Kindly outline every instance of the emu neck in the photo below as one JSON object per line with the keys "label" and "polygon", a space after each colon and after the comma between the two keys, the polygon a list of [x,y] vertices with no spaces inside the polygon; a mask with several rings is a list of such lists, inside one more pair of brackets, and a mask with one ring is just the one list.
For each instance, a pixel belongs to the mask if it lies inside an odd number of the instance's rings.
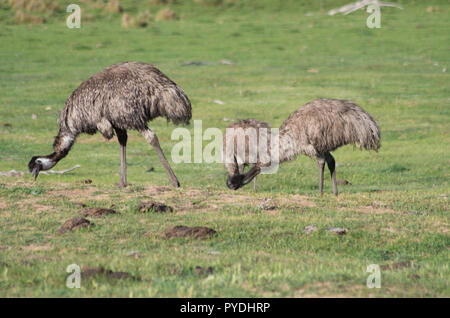
{"label": "emu neck", "polygon": [[279,162],[281,163],[283,162],[292,160],[298,155],[297,146],[295,139],[290,136],[286,131],[287,130],[280,130],[279,135]]}

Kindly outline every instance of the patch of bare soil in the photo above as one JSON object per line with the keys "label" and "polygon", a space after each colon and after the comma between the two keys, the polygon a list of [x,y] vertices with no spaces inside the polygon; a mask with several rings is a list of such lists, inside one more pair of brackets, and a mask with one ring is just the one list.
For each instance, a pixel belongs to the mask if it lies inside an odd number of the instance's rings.
{"label": "patch of bare soil", "polygon": [[93,226],[94,224],[92,223],[88,220],[84,218],[73,218],[68,220],[61,226],[61,228],[57,231],[61,234],[63,234],[68,231],[73,231],[77,230],[81,228]]}
{"label": "patch of bare soil", "polygon": [[173,208],[162,203],[156,202],[141,202],[138,208],[140,212],[146,213],[149,212],[163,213],[166,212],[173,212]]}
{"label": "patch of bare soil", "polygon": [[27,251],[48,251],[53,249],[53,247],[49,245],[38,245],[32,244],[22,248]]}
{"label": "patch of bare soil", "polygon": [[168,239],[173,238],[190,238],[201,239],[208,238],[214,236],[217,232],[214,230],[210,228],[204,227],[196,227],[180,226],[176,226],[171,229],[168,230],[163,233],[163,236]]}
{"label": "patch of bare soil", "polygon": [[313,202],[308,200],[308,197],[300,195],[289,195],[289,196],[281,198],[280,199],[280,204],[284,205],[288,205],[292,206],[294,204],[297,206],[311,207],[315,207],[317,205]]}
{"label": "patch of bare soil", "polygon": [[378,214],[384,214],[388,213],[393,214],[400,214],[403,212],[396,211],[386,207],[385,207],[363,206],[361,207],[343,207],[338,209],[338,210],[343,211],[347,211],[349,210],[361,213]]}
{"label": "patch of bare soil", "polygon": [[105,268],[101,266],[96,267],[92,267],[84,266],[82,269],[81,273],[81,277],[86,279],[94,277],[98,275],[104,276],[108,278],[119,279],[136,279],[132,275],[126,272],[115,272],[111,270]]}
{"label": "patch of bare soil", "polygon": [[198,276],[203,276],[212,274],[214,272],[214,268],[210,266],[206,267],[196,266],[194,270],[194,271],[197,275]]}
{"label": "patch of bare soil", "polygon": [[87,217],[102,217],[107,215],[116,214],[120,214],[114,210],[110,209],[100,208],[84,208],[78,213],[82,216]]}
{"label": "patch of bare soil", "polygon": [[380,269],[383,270],[398,270],[398,269],[414,267],[414,263],[411,261],[403,261],[405,262],[400,262],[389,264],[385,264],[380,266]]}
{"label": "patch of bare soil", "polygon": [[165,192],[170,192],[173,190],[170,187],[166,186],[150,186],[143,191],[146,193],[153,194],[157,194]]}

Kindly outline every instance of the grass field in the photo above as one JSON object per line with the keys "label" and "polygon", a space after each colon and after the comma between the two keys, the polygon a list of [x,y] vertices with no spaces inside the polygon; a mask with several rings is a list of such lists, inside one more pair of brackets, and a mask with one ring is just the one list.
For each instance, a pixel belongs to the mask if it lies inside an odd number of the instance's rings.
{"label": "grass field", "polygon": [[[375,154],[347,146],[335,152],[338,179],[348,180],[352,185],[340,186],[340,197],[334,198],[328,176],[323,197],[318,195],[317,164],[306,156],[282,165],[276,175],[259,176],[256,193],[250,185],[233,193],[225,187],[226,173],[221,164],[171,164],[183,187],[173,190],[155,152],[137,132],[129,132],[128,155],[128,188],[119,191],[119,146],[115,138],[106,142],[100,134],[80,136],[68,156],[53,169],[60,170],[80,164],[81,168],[62,175],[41,175],[35,183],[30,175],[0,178],[0,297],[67,297],[252,297],[357,296],[368,297],[450,297],[449,281],[450,99],[449,80],[450,6],[448,1],[400,1],[404,9],[382,8],[381,29],[368,29],[365,22],[369,14],[362,10],[346,15],[327,16],[327,11],[351,1],[167,1],[121,1],[122,13],[106,13],[98,1],[78,1],[83,11],[80,30],[65,27],[66,6],[74,1],[57,1],[59,8],[54,13],[23,10],[24,14],[46,19],[32,23],[17,23],[16,11],[4,0],[0,4],[0,171],[25,170],[32,155],[48,155],[58,130],[57,119],[67,97],[85,79],[109,65],[122,61],[152,62],[186,91],[193,105],[193,119],[203,120],[203,128],[216,127],[223,129],[233,120],[252,117],[278,127],[288,115],[306,102],[321,97],[351,99],[377,118],[382,134],[382,148]],[[113,208],[121,214],[91,220],[97,226],[63,234],[56,232],[65,220],[77,216],[81,206]],[[96,266],[129,273],[138,279],[112,279],[103,274],[82,280],[80,289],[66,288],[67,265]],[[159,234],[175,225],[206,226],[218,231],[211,239],[165,239]],[[156,131],[167,157],[176,141],[169,139],[174,126],[159,118],[148,125]],[[153,16],[146,27],[121,27],[123,13],[136,17],[148,7]],[[142,200],[163,202],[175,208],[173,213],[140,213],[136,208]],[[381,265],[381,288],[366,288],[367,265]],[[168,7],[177,15],[173,20],[156,18],[159,10]],[[344,227],[349,233],[341,236],[325,231],[329,227]],[[312,223],[319,231],[307,235],[303,229]],[[198,274],[195,266],[212,267],[209,273]],[[268,199],[274,204],[272,210],[260,205]],[[224,106],[214,103],[215,98],[225,102]],[[137,257],[127,256],[137,250]]]}

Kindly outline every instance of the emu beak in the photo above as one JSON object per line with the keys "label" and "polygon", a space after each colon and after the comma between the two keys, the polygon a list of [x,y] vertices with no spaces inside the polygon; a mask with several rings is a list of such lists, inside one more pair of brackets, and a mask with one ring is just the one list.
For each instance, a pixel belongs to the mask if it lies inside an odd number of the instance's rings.
{"label": "emu beak", "polygon": [[31,173],[31,174],[35,179],[36,180],[39,174],[40,170],[38,165],[36,165],[33,169]]}

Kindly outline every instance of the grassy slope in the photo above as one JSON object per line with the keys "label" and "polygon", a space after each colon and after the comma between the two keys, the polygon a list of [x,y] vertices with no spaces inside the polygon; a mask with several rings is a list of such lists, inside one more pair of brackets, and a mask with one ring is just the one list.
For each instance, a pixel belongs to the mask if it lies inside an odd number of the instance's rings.
{"label": "grassy slope", "polygon": [[[203,127],[226,127],[225,118],[254,118],[267,121],[275,128],[294,110],[309,100],[320,97],[346,98],[356,101],[377,119],[381,127],[383,144],[379,153],[360,152],[349,146],[336,151],[338,179],[348,179],[353,186],[342,187],[338,201],[330,195],[330,183],[326,183],[327,196],[317,197],[317,165],[306,157],[283,165],[275,176],[259,176],[257,195],[249,187],[232,194],[224,189],[225,174],[222,165],[179,164],[173,167],[183,186],[183,190],[155,193],[155,185],[169,185],[167,177],[155,154],[138,134],[131,133],[128,151],[130,189],[122,193],[113,187],[119,176],[119,149],[116,141],[105,142],[100,135],[80,137],[70,155],[56,167],[62,170],[80,162],[83,168],[61,176],[40,176],[37,185],[29,177],[15,178],[0,177],[0,295],[7,296],[298,296],[308,295],[385,296],[449,296],[448,283],[449,104],[448,73],[448,35],[449,7],[443,1],[434,3],[440,10],[428,13],[425,5],[407,1],[404,10],[382,9],[382,29],[370,30],[365,25],[367,13],[360,11],[350,15],[329,17],[319,6],[289,4],[269,7],[236,6],[229,8],[204,8],[190,4],[171,6],[182,18],[176,21],[153,22],[151,27],[142,29],[122,29],[119,16],[99,17],[76,31],[64,27],[64,13],[58,14],[41,26],[12,25],[5,10],[0,12],[6,23],[0,30],[0,171],[13,169],[24,170],[31,155],[51,153],[52,140],[57,131],[56,118],[67,97],[80,82],[108,65],[127,59],[154,63],[185,89],[193,104],[193,119],[203,119]],[[84,283],[82,290],[71,290],[64,287],[65,267],[71,263],[97,265],[130,272],[141,277],[142,281],[109,282],[101,278]],[[96,229],[60,236],[55,231],[64,220],[77,214],[76,202],[107,207],[114,203],[121,215],[95,221]],[[176,224],[211,226],[220,234],[208,241],[162,240],[156,234]],[[365,288],[366,265],[398,263],[412,260],[415,266],[382,273],[382,289],[376,290]],[[147,197],[166,201],[178,210],[169,215],[140,215],[133,211],[137,203]],[[173,126],[160,119],[149,124],[156,130],[167,155],[175,142],[169,139]],[[337,237],[322,231],[307,237],[301,230],[311,222],[318,227],[339,226],[349,229],[347,236]],[[281,202],[280,209],[265,212],[256,206],[263,197],[273,197]],[[214,276],[198,278],[190,269],[198,265],[215,267]],[[125,256],[130,250],[138,250],[143,258],[131,259]],[[181,66],[190,61],[207,62],[205,66]],[[124,10],[137,11],[132,2],[123,2]],[[93,185],[81,185],[80,180],[93,179]],[[220,59],[232,60],[234,65],[221,65]],[[338,5],[325,0],[323,7],[332,8]],[[212,99],[224,100],[226,105],[213,104]],[[151,166],[155,166],[155,173],[142,173]]]}

